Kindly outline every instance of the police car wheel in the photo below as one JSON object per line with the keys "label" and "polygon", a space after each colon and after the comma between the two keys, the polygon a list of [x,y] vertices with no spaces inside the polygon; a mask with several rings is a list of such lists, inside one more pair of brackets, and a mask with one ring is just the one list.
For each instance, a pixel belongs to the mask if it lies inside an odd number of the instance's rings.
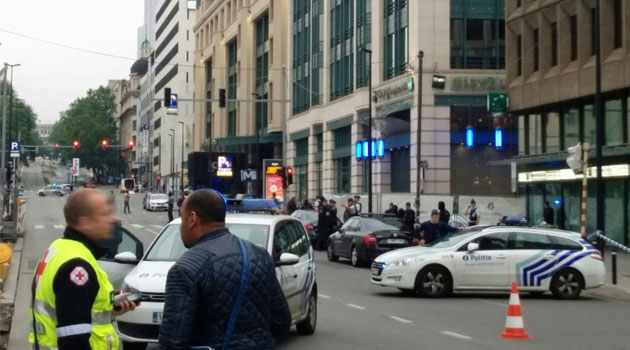
{"label": "police car wheel", "polygon": [[313,292],[309,297],[308,314],[306,318],[302,321],[296,324],[296,329],[299,334],[304,335],[311,335],[315,332],[317,321],[317,299]]}
{"label": "police car wheel", "polygon": [[122,349],[125,350],[145,350],[148,345],[147,343],[143,343],[129,342],[123,341],[122,344]]}
{"label": "police car wheel", "polygon": [[567,268],[559,271],[552,277],[550,289],[555,297],[561,299],[574,299],[578,297],[583,289],[584,283],[582,276],[577,270],[571,268]]}
{"label": "police car wheel", "polygon": [[335,255],[333,249],[332,242],[329,242],[328,246],[327,247],[327,255],[328,261],[335,262],[339,260],[339,257]]}
{"label": "police car wheel", "polygon": [[440,266],[428,266],[421,270],[417,275],[415,288],[418,293],[424,297],[435,298],[439,298],[449,294],[451,287],[451,279],[450,275],[446,269]]}

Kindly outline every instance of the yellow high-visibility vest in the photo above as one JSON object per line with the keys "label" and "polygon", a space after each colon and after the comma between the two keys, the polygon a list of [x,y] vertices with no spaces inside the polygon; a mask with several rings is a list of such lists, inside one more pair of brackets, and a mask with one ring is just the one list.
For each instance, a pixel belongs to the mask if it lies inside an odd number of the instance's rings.
{"label": "yellow high-visibility vest", "polygon": [[[38,343],[41,350],[56,350],[58,337],[69,336],[77,334],[91,333],[89,341],[92,350],[106,350],[119,349],[119,339],[113,326],[111,313],[113,309],[113,287],[109,281],[106,273],[99,267],[95,258],[91,252],[83,243],[68,239],[57,239],[51,245],[40,261],[35,272],[36,290],[35,299],[31,316],[30,327],[33,328],[32,315],[34,314]],[[60,267],[68,261],[77,258],[87,261],[96,273],[99,289],[91,310],[91,324],[80,324],[57,328],[56,308],[55,303],[56,299],[53,288],[53,282]],[[69,277],[75,278],[78,284],[84,278],[81,267]],[[29,342],[34,343],[33,329],[29,335]]]}

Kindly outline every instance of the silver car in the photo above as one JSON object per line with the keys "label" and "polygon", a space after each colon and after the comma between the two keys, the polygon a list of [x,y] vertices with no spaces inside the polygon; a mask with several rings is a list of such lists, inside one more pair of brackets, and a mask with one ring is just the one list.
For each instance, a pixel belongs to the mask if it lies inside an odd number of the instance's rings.
{"label": "silver car", "polygon": [[65,195],[65,191],[61,187],[53,186],[46,186],[38,191],[38,195],[43,197],[44,196],[55,195],[59,196],[63,196]]}

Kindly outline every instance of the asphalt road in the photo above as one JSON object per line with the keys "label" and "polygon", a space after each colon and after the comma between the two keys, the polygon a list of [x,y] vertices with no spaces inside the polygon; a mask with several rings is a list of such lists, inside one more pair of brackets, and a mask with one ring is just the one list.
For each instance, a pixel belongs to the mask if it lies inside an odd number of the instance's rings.
{"label": "asphalt road", "polygon": [[[289,335],[278,340],[278,349],[506,349],[587,349],[591,348],[612,349],[630,349],[630,302],[610,299],[585,292],[580,299],[573,301],[558,301],[547,295],[536,297],[523,293],[521,297],[525,326],[532,339],[525,341],[504,340],[498,335],[504,329],[509,294],[468,293],[437,300],[404,296],[396,290],[387,289],[369,284],[369,268],[352,268],[346,261],[335,263],[327,262],[324,252],[317,252],[317,275],[319,287],[319,317],[317,332],[311,336],[298,336],[294,329]],[[37,197],[27,185],[28,204],[27,233],[24,243],[25,266],[21,276],[32,276],[32,268],[50,242],[61,235],[64,227],[62,209],[65,198],[49,197]],[[163,212],[150,213],[142,210],[142,194],[131,195],[131,215],[122,215],[122,195],[116,191],[118,214],[126,228],[133,233],[147,246],[167,221],[167,214]],[[19,288],[25,289],[16,306],[16,314],[27,323],[28,309],[28,282],[21,281]],[[10,349],[26,349],[25,344],[13,342]],[[12,338],[19,338],[14,332],[27,333],[24,328],[12,330]],[[29,185],[36,183],[35,175],[29,175]]]}

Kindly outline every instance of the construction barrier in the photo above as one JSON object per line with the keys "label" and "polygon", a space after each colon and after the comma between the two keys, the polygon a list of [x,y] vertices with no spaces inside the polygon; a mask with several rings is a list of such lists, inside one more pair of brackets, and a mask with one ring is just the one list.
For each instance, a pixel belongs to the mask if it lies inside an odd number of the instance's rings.
{"label": "construction barrier", "polygon": [[24,222],[26,210],[26,201],[25,197],[19,197],[17,200],[17,214],[16,227],[16,231],[15,231],[17,236],[20,237],[24,235],[26,228],[25,222]]}
{"label": "construction barrier", "polygon": [[628,253],[630,254],[630,248],[623,245],[602,234],[602,231],[597,231],[595,232],[590,234],[587,238],[588,241],[592,241],[592,239],[597,238],[601,239],[607,244],[605,245],[611,246],[623,252]]}

